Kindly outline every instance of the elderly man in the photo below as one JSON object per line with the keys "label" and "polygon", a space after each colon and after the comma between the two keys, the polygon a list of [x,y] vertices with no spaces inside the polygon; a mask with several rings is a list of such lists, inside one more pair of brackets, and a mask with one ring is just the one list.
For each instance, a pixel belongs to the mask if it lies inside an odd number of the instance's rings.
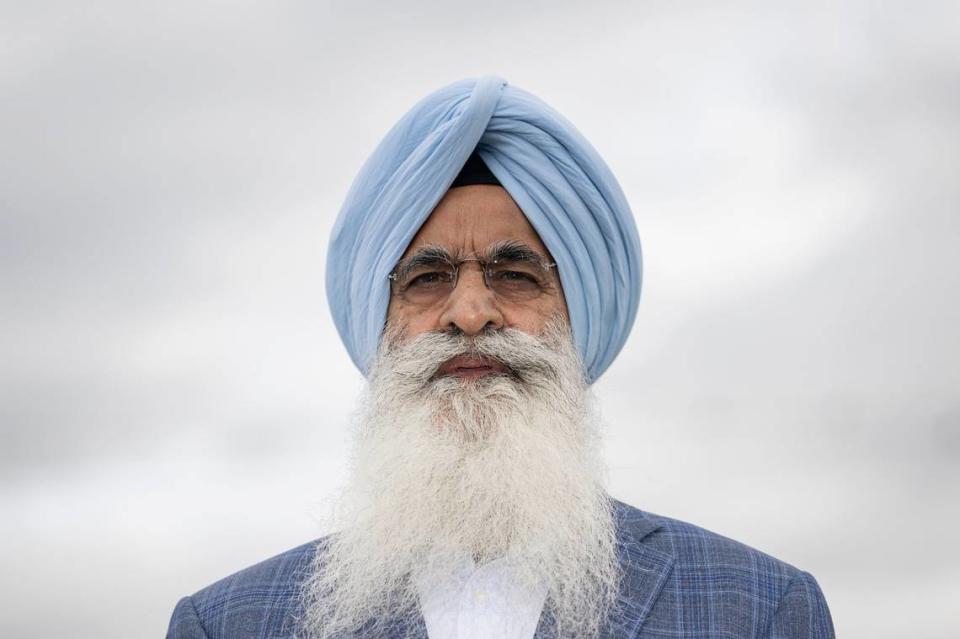
{"label": "elderly man", "polygon": [[389,133],[357,176],[333,232],[327,266],[327,288],[335,322],[354,362],[370,378],[360,417],[352,473],[338,507],[342,530],[241,571],[178,602],[167,637],[245,639],[279,637],[562,638],[707,637],[832,638],[831,617],[813,576],[746,546],[691,525],[644,512],[611,499],[603,489],[596,418],[588,387],[609,365],[625,342],[636,312],[641,278],[639,241],[627,202],[609,169],[572,126],[540,100],[493,77],[444,87],[417,104]]}

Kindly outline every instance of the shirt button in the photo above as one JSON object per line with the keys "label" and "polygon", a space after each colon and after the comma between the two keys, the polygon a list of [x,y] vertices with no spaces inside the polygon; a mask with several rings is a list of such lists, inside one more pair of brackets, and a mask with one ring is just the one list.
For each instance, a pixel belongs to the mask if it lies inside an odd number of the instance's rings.
{"label": "shirt button", "polygon": [[484,591],[475,591],[474,596],[476,602],[484,602],[487,598],[487,593]]}

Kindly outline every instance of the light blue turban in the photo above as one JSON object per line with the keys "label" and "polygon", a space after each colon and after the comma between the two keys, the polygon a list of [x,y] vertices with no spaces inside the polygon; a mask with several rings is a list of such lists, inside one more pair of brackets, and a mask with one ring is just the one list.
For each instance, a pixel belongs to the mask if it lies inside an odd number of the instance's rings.
{"label": "light blue turban", "polygon": [[326,290],[337,329],[354,363],[367,375],[375,357],[385,323],[390,294],[388,276],[474,150],[516,202],[556,261],[567,305],[572,331],[591,383],[607,369],[624,344],[636,315],[641,285],[641,249],[631,210],[614,176],[598,154],[567,120],[539,99],[495,76],[460,81],[439,90],[419,102],[392,128],[361,169],[349,191],[332,232],[327,261]]}

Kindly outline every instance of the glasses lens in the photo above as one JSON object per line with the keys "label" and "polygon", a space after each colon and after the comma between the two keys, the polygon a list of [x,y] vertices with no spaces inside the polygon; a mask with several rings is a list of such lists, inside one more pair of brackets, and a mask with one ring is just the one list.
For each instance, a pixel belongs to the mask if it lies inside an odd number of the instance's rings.
{"label": "glasses lens", "polygon": [[545,273],[543,268],[538,264],[531,261],[499,261],[489,266],[490,278],[490,286],[497,295],[505,299],[518,301],[531,299],[541,294],[545,286]]}
{"label": "glasses lens", "polygon": [[431,304],[446,297],[452,289],[454,274],[452,265],[442,262],[418,265],[419,266],[399,272],[396,281],[397,292],[410,302],[417,304]]}

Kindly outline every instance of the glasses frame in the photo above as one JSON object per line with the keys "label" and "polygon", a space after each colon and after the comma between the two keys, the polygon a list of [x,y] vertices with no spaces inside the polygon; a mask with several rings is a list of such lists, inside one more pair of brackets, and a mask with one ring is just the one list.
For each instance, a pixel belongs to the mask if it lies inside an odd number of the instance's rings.
{"label": "glasses frame", "polygon": [[[538,265],[543,272],[544,278],[549,279],[550,271],[557,266],[556,262],[549,262],[537,253],[532,250],[528,252],[537,254],[537,259],[520,259],[496,257],[487,259],[475,256],[455,259],[448,257],[436,257],[436,261],[446,263],[452,269],[452,277],[448,291],[442,299],[446,299],[456,288],[459,281],[460,268],[464,263],[475,262],[480,266],[486,288],[498,297],[502,296],[492,284],[493,268],[499,264],[511,262],[523,262]],[[387,277],[390,281],[392,294],[401,298],[405,298],[405,291],[398,290],[399,285],[399,277],[413,258],[399,262]],[[529,299],[534,299],[538,295]]]}

